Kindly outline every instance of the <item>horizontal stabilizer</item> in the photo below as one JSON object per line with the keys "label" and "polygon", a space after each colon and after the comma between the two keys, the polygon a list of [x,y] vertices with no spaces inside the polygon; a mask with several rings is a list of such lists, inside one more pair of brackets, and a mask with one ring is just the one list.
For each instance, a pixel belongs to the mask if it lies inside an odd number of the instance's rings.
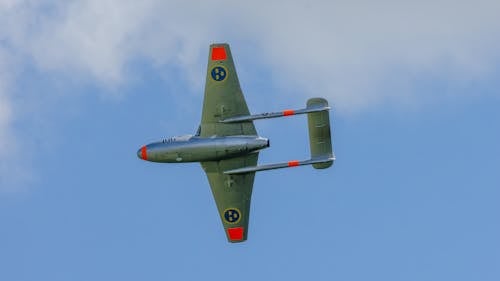
{"label": "horizontal stabilizer", "polygon": [[323,158],[319,158],[306,160],[302,161],[294,160],[282,163],[276,163],[250,167],[246,167],[225,171],[224,170],[224,174],[240,174],[252,172],[256,172],[260,171],[276,169],[293,167],[305,165],[309,165],[318,164],[322,163],[326,165],[331,165],[335,159],[334,157],[325,157]]}
{"label": "horizontal stabilizer", "polygon": [[[308,123],[310,147],[311,159],[325,158],[334,158],[334,155],[332,147],[330,126],[329,113],[330,112],[325,111],[321,112],[315,112],[308,115]],[[322,98],[312,98],[307,101],[307,107],[328,107],[328,102]],[[333,162],[328,162],[324,163],[316,163],[312,166],[317,169],[324,169],[331,166]]]}
{"label": "horizontal stabilizer", "polygon": [[251,115],[237,116],[224,119],[218,122],[225,123],[232,123],[243,122],[260,119],[264,119],[282,117],[303,114],[331,110],[327,103],[326,105],[320,104],[309,104],[306,108],[295,110],[290,110],[292,109],[285,110],[278,112],[271,112]]}

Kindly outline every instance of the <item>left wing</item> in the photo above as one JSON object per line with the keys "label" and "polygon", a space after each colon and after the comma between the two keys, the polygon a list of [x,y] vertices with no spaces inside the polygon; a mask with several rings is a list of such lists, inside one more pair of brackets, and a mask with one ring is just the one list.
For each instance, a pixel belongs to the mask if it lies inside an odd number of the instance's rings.
{"label": "left wing", "polygon": [[235,158],[217,161],[200,162],[207,175],[216,204],[229,242],[235,243],[245,241],[247,238],[251,197],[252,193],[255,172],[234,175],[224,174],[224,171],[235,169],[248,166],[256,166],[258,158],[258,152]]}
{"label": "left wing", "polygon": [[219,121],[232,117],[249,115],[249,111],[241,89],[229,45],[227,44],[212,44],[210,48],[207,70],[206,81],[200,129],[200,137],[240,135],[257,135],[255,128],[251,120],[238,123],[222,123]]}

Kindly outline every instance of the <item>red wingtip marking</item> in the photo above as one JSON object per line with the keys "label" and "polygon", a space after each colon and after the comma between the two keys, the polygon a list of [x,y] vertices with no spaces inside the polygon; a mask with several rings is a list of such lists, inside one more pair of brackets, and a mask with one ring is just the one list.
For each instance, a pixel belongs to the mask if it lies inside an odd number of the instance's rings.
{"label": "red wingtip marking", "polygon": [[227,57],[226,52],[224,47],[213,47],[212,50],[212,54],[211,59],[214,60],[225,60]]}
{"label": "red wingtip marking", "polygon": [[243,240],[244,228],[242,227],[235,227],[233,228],[228,228],[227,231],[229,237],[231,241],[239,241]]}
{"label": "red wingtip marking", "polygon": [[288,116],[293,115],[295,114],[294,110],[284,110],[283,113],[284,116]]}
{"label": "red wingtip marking", "polygon": [[299,166],[299,161],[295,160],[291,161],[289,161],[288,164],[289,167],[292,167]]}
{"label": "red wingtip marking", "polygon": [[147,154],[147,150],[146,146],[143,146],[141,149],[141,156],[143,160],[148,160],[147,157],[148,159]]}

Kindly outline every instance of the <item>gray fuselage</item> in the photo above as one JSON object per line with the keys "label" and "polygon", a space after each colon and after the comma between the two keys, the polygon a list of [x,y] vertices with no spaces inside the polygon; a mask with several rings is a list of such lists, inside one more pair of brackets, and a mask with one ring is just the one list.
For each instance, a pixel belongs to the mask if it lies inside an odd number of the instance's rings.
{"label": "gray fuselage", "polygon": [[137,152],[138,157],[144,160],[155,162],[170,163],[191,162],[214,161],[240,156],[257,151],[269,147],[269,140],[258,136],[236,136],[216,137],[204,138],[197,136],[183,136],[181,137],[174,137],[157,142],[151,143],[140,148]]}

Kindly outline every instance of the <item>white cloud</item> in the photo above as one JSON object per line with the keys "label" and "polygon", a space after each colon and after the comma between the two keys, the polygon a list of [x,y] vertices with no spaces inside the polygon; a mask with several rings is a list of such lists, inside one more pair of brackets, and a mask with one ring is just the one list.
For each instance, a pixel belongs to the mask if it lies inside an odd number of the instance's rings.
{"label": "white cloud", "polygon": [[[127,80],[127,63],[136,60],[145,59],[156,65],[174,64],[188,74],[197,75],[192,81],[199,80],[199,65],[204,63],[207,44],[214,41],[251,42],[263,59],[258,63],[266,63],[276,75],[278,83],[299,89],[307,95],[328,95],[341,106],[354,111],[381,100],[407,98],[402,92],[411,92],[414,77],[427,73],[439,79],[457,78],[478,79],[489,72],[498,61],[500,23],[497,19],[500,5],[498,1],[366,1],[249,1],[242,3],[222,0],[206,1],[162,1],[158,0],[140,1],[97,0],[61,2],[53,1],[11,1],[4,2],[11,15],[5,20],[12,29],[8,38],[13,46],[32,59],[40,70],[58,74],[71,72],[76,79],[89,79],[113,86]],[[391,78],[394,73],[398,74],[396,82]]]}
{"label": "white cloud", "polygon": [[267,6],[259,18],[258,31],[271,54],[269,59],[275,69],[283,70],[282,81],[296,81],[291,86],[301,88],[308,93],[329,95],[345,110],[358,110],[372,103],[376,104],[386,99],[402,101],[408,98],[420,98],[413,90],[416,78],[427,75],[439,80],[452,82],[456,79],[477,80],[486,75],[498,64],[498,48],[500,44],[500,23],[497,19],[497,14],[500,8],[500,2],[488,1],[349,1],[342,3],[334,1],[324,5],[307,5],[304,1],[302,7],[296,6],[281,11],[282,5]]}
{"label": "white cloud", "polygon": [[[127,67],[134,61],[146,61],[157,67],[172,65],[181,70],[188,79],[200,87],[200,65],[204,65],[208,43],[219,41],[227,41],[243,48],[232,51],[242,58],[256,56],[255,61],[247,59],[272,73],[276,84],[294,93],[303,93],[307,96],[326,96],[344,111],[356,111],[388,101],[395,103],[416,103],[429,96],[417,92],[419,80],[426,77],[452,85],[451,90],[461,87],[456,81],[480,82],[491,77],[499,62],[500,36],[500,2],[495,0],[375,1],[360,0],[348,1],[249,1],[241,2],[226,0],[199,1],[125,0],[76,0],[70,1],[0,0],[0,58],[10,58],[0,62],[0,84],[11,84],[0,96],[0,135],[6,140],[17,138],[12,125],[16,112],[7,89],[15,89],[16,73],[25,66],[49,77],[62,77],[112,87],[123,85],[134,73]],[[1,76],[8,69],[12,74]]]}
{"label": "white cloud", "polygon": [[[12,138],[13,136],[11,132],[12,112],[10,101],[7,96],[7,86],[6,84],[8,80],[6,76],[5,69],[3,69],[2,65],[5,65],[6,58],[4,54],[0,48],[0,159],[6,159],[8,155],[9,150],[8,149],[12,143]],[[5,184],[6,186],[5,179],[8,172],[8,161],[0,160],[0,191]]]}
{"label": "white cloud", "polygon": [[[16,157],[19,147],[13,127],[14,117],[13,106],[9,92],[10,87],[9,83],[11,80],[9,70],[5,68],[9,59],[4,52],[0,48],[0,191],[10,191],[15,190],[14,185],[18,186],[19,183],[24,182],[28,179],[28,174],[21,174],[22,172],[21,164],[18,158]],[[29,160],[25,158],[25,162],[29,162]]]}
{"label": "white cloud", "polygon": [[[9,126],[11,122],[11,117],[12,115],[11,110],[11,106],[9,102],[5,96],[4,98],[4,92],[0,90],[0,147],[4,148],[8,146],[9,142],[9,140],[11,136],[9,132]],[[5,156],[2,154],[6,152],[3,148],[1,151],[0,149],[0,157]]]}

